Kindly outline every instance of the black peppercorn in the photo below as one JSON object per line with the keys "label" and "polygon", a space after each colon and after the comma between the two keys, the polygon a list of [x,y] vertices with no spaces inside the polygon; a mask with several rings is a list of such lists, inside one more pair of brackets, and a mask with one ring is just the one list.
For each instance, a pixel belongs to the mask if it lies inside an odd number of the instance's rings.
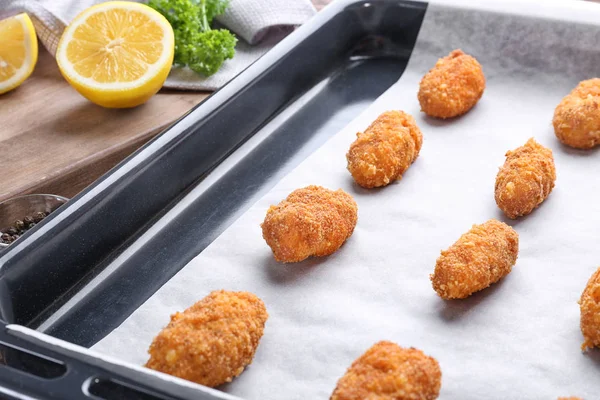
{"label": "black peppercorn", "polygon": [[40,222],[50,214],[50,212],[37,212],[32,216],[27,216],[20,220],[15,221],[12,227],[7,228],[5,232],[0,232],[0,242],[7,244],[10,244],[18,239],[30,229]]}
{"label": "black peppercorn", "polygon": [[22,231],[25,227],[25,225],[23,221],[21,220],[17,220],[16,222],[15,220],[14,226],[18,231]]}
{"label": "black peppercorn", "polygon": [[34,221],[35,223],[39,223],[40,221],[46,217],[45,213],[43,212],[37,212],[34,216]]}

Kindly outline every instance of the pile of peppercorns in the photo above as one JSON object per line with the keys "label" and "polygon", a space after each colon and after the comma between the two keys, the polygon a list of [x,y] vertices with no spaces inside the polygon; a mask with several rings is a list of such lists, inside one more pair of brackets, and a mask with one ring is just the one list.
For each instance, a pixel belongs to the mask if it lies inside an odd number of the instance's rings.
{"label": "pile of peppercorns", "polygon": [[49,212],[38,212],[32,216],[27,216],[21,220],[17,220],[11,227],[1,232],[0,238],[0,242],[4,244],[10,244],[17,240],[21,236],[27,231],[32,228],[50,214]]}

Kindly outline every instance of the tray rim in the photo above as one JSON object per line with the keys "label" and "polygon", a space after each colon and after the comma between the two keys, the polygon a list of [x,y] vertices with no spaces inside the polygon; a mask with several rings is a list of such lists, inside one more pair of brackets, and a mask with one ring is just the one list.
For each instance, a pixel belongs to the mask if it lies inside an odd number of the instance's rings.
{"label": "tray rim", "polygon": [[[566,1],[562,0],[428,0],[428,4],[456,8],[475,10],[483,12],[490,12],[527,17],[535,19],[546,19],[581,24],[600,25],[600,22],[597,17],[600,16],[600,3],[595,3],[588,0]],[[353,1],[351,0],[338,0],[341,1]]]}

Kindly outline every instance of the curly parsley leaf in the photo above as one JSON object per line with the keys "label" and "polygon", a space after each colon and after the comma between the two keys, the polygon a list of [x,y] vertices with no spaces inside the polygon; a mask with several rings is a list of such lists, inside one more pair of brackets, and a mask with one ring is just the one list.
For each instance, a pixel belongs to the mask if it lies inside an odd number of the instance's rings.
{"label": "curly parsley leaf", "polygon": [[208,76],[215,74],[226,60],[234,57],[237,40],[234,35],[226,29],[212,29],[210,25],[214,17],[222,14],[228,6],[228,0],[149,0],[148,5],[162,14],[169,22],[174,30],[175,38],[175,51],[174,64],[187,66],[196,72]]}
{"label": "curly parsley leaf", "polygon": [[213,22],[211,21],[217,16],[222,15],[225,11],[229,4],[229,0],[206,0],[205,5],[205,14],[209,24]]}

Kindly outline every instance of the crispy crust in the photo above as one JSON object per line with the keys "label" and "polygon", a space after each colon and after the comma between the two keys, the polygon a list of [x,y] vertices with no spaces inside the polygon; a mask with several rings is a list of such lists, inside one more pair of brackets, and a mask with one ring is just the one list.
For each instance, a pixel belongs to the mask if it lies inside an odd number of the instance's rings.
{"label": "crispy crust", "polygon": [[347,167],[356,182],[362,187],[369,188],[385,186],[394,181],[401,179],[403,174],[418,157],[422,144],[422,134],[413,117],[402,111],[387,111],[379,116],[363,133],[357,133],[357,139],[352,144],[346,156],[348,163]]}
{"label": "crispy crust", "polygon": [[596,78],[580,82],[577,87],[566,96],[562,100],[556,108],[554,113],[553,124],[556,136],[564,144],[575,148],[584,149],[590,149],[600,144],[600,78]]}
{"label": "crispy crust", "polygon": [[438,362],[433,358],[426,355],[420,350],[412,348],[403,348],[392,342],[383,341],[375,344],[356,360],[338,382],[330,400],[433,400],[438,397],[441,386],[441,372]]}
{"label": "crispy crust", "polygon": [[478,61],[473,57],[458,49],[453,51],[447,56],[438,60],[435,66],[421,79],[418,95],[418,99],[421,106],[421,110],[430,116],[444,119],[458,116],[466,113],[478,102],[484,91],[486,83],[482,68]]}
{"label": "crispy crust", "polygon": [[215,291],[183,312],[172,314],[170,323],[156,337],[148,350],[150,357],[146,367],[207,386],[214,387],[230,381],[235,377],[241,374],[245,367],[251,363],[263,333],[268,314],[263,302],[256,295],[246,292],[230,292],[222,291]]}
{"label": "crispy crust", "polygon": [[492,218],[483,224],[475,225],[448,249],[442,252],[436,263],[434,274],[430,275],[433,287],[440,297],[447,299],[459,299],[468,297],[473,293],[488,287],[510,273],[518,255],[518,234],[509,226]]}
{"label": "crispy crust", "polygon": [[357,205],[351,196],[342,190],[333,191],[319,186],[309,186],[294,191],[283,201],[279,205],[270,207],[261,226],[263,237],[271,249],[276,260],[282,262],[299,262],[311,256],[325,256],[336,252],[352,234],[357,222]]}
{"label": "crispy crust", "polygon": [[582,345],[582,350],[586,350],[595,346],[600,347],[600,268],[598,268],[590,278],[583,292],[579,302],[581,315],[580,326],[584,338],[584,342]]}
{"label": "crispy crust", "polygon": [[559,397],[558,400],[583,400],[582,398],[576,397]]}
{"label": "crispy crust", "polygon": [[547,198],[555,185],[556,175],[554,160],[551,150],[541,145],[531,138],[525,145],[506,153],[506,161],[497,174],[495,188],[495,200],[499,208],[504,212],[506,216],[512,219],[529,214]]}

